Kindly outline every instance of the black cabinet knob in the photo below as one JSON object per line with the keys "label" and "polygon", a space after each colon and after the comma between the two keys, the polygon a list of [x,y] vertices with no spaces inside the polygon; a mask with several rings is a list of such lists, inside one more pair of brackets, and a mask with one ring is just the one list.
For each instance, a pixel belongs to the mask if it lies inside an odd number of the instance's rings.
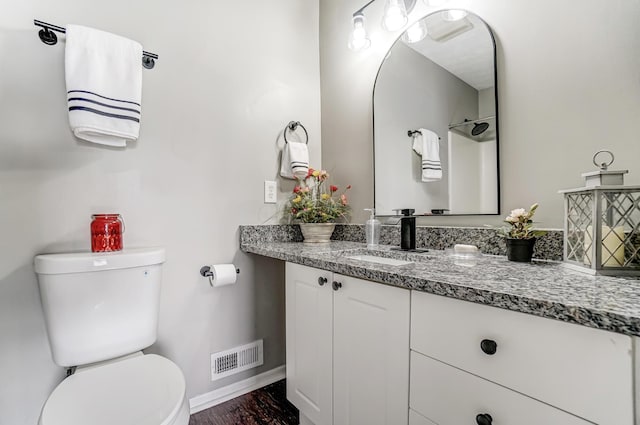
{"label": "black cabinet knob", "polygon": [[332,286],[333,286],[333,290],[336,291],[343,287],[341,282],[333,281]]}
{"label": "black cabinet knob", "polygon": [[328,279],[325,277],[319,277],[318,279],[318,283],[321,287],[322,286],[327,283]]}
{"label": "black cabinet knob", "polygon": [[491,425],[492,423],[492,419],[491,415],[487,414],[477,414],[476,419],[477,425]]}
{"label": "black cabinet knob", "polygon": [[485,354],[490,355],[494,355],[497,351],[497,344],[495,341],[487,339],[483,339],[485,340],[482,340],[480,345],[481,349]]}

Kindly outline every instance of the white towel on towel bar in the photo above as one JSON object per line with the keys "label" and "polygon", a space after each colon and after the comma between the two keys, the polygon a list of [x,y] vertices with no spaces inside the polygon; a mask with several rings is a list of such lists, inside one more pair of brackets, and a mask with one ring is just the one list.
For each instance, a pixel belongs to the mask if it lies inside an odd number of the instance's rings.
{"label": "white towel on towel bar", "polygon": [[422,156],[421,167],[422,165],[422,171],[421,178],[422,182],[434,182],[442,179],[442,167],[439,152],[439,137],[434,131],[422,128],[419,131],[419,135],[414,136],[413,149],[416,153]]}
{"label": "white towel on towel bar", "polygon": [[76,25],[68,25],[66,30],[65,70],[70,126],[75,136],[88,141],[109,146],[125,147],[127,142],[137,140],[139,134],[141,113],[142,77],[142,46],[138,42],[116,35],[90,28]]}
{"label": "white towel on towel bar", "polygon": [[289,142],[285,144],[282,156],[280,175],[284,178],[292,179],[299,178],[303,178],[307,175],[309,168],[309,154],[307,144],[299,142]]}

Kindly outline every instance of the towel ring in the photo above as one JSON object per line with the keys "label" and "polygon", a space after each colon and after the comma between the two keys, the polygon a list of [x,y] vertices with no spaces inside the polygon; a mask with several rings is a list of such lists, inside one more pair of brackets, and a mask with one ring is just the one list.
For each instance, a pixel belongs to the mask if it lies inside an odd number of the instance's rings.
{"label": "towel ring", "polygon": [[288,123],[283,132],[285,143],[289,143],[286,135],[288,130],[292,132],[296,131],[299,126],[303,129],[305,136],[305,144],[308,144],[309,137],[306,128],[298,121],[292,121]]}

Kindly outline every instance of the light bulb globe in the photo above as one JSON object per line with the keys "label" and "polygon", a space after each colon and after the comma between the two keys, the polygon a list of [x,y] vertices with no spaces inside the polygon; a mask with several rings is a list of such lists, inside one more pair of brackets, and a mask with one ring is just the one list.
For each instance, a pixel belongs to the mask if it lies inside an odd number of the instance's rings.
{"label": "light bulb globe", "polygon": [[353,51],[358,51],[366,49],[370,46],[371,43],[366,31],[365,24],[365,19],[364,15],[360,13],[353,16],[353,29],[350,35],[348,45],[349,49]]}
{"label": "light bulb globe", "polygon": [[415,23],[403,34],[402,39],[405,43],[410,43],[408,44],[416,43],[422,40],[426,37],[428,32],[425,22],[421,20]]}
{"label": "light bulb globe", "polygon": [[408,23],[408,18],[405,5],[403,0],[388,0],[385,7],[382,24],[384,29],[391,32],[396,31],[404,27]]}

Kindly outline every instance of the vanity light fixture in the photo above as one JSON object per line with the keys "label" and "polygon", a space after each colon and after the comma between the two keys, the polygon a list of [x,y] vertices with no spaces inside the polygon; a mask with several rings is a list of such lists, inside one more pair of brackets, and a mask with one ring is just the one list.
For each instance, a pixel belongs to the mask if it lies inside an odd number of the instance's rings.
{"label": "vanity light fixture", "polygon": [[447,10],[442,12],[442,16],[443,20],[450,22],[458,21],[461,20],[466,17],[468,13],[466,11],[457,9],[450,9],[452,10]]}
{"label": "vanity light fixture", "polygon": [[[382,25],[387,31],[395,31],[403,28],[408,21],[408,13],[415,7],[416,0],[386,0]],[[371,43],[366,31],[365,24],[364,10],[376,0],[371,0],[354,13],[352,18],[353,28],[352,32],[350,36],[348,45],[351,50],[356,51],[362,50],[368,48]]]}
{"label": "vanity light fixture", "polygon": [[[399,30],[405,27],[408,21],[408,14],[412,11],[416,4],[416,0],[385,0],[384,12],[382,22],[382,27],[386,30],[391,32]],[[364,10],[376,0],[370,0],[353,14],[352,19],[353,28],[349,38],[348,47],[353,51],[358,51],[366,49],[371,45],[365,26],[366,20],[364,14]],[[426,24],[419,21],[410,28],[407,34],[402,35],[403,40],[408,43],[415,43],[425,38],[427,34]],[[467,13],[461,10],[454,10],[452,14],[447,15],[450,21],[464,19]],[[424,4],[431,7],[438,7],[448,2],[450,0],[423,0]]]}
{"label": "vanity light fixture", "polygon": [[423,19],[422,19],[411,26],[402,36],[402,40],[407,43],[416,43],[422,40],[426,37],[428,32],[426,24]]}

